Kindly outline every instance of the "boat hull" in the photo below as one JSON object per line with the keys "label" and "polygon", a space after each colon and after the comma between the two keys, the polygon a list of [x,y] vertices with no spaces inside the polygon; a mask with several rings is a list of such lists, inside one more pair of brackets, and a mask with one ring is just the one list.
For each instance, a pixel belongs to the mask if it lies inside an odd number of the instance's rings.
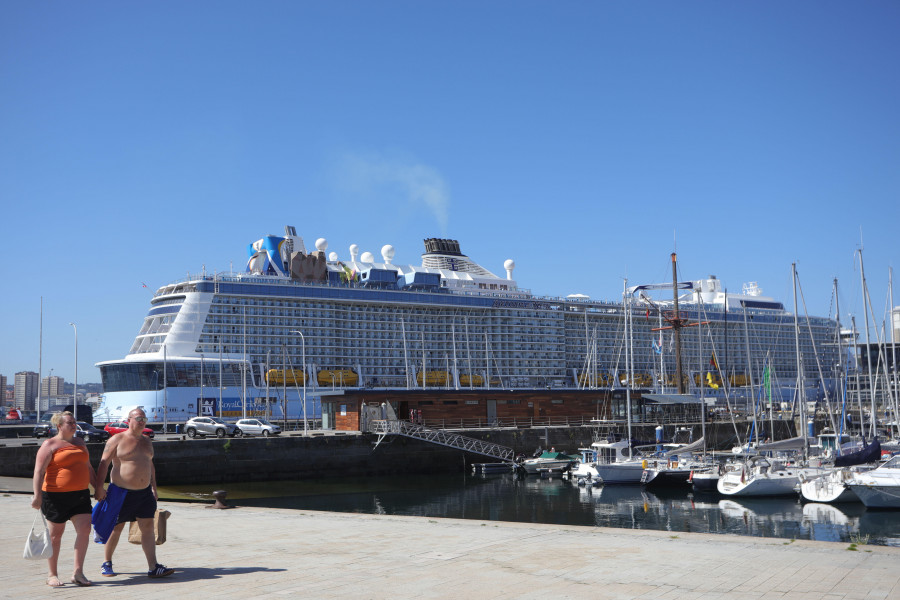
{"label": "boat hull", "polygon": [[695,492],[708,493],[717,493],[717,485],[720,478],[718,471],[714,472],[694,472],[690,479],[692,487]]}
{"label": "boat hull", "polygon": [[849,470],[845,468],[833,470],[821,476],[800,482],[800,491],[802,498],[810,502],[829,503],[858,502],[860,498],[845,483],[850,479]]}
{"label": "boat hull", "polygon": [[900,508],[900,486],[896,485],[856,484],[850,483],[849,487],[863,503],[868,508]]}
{"label": "boat hull", "polygon": [[742,476],[739,471],[730,471],[721,477],[717,484],[717,490],[721,495],[739,497],[764,497],[787,496],[796,494],[796,489],[800,482],[797,474],[787,471],[779,471],[762,474],[753,474]]}
{"label": "boat hull", "polygon": [[595,470],[605,485],[632,484],[640,484],[644,469],[641,461],[635,461],[633,462],[621,462],[606,464],[599,464],[595,465]]}
{"label": "boat hull", "polygon": [[649,489],[654,489],[666,487],[686,487],[692,471],[688,468],[684,469],[678,468],[667,468],[659,469],[649,468],[643,470],[642,475],[641,483]]}

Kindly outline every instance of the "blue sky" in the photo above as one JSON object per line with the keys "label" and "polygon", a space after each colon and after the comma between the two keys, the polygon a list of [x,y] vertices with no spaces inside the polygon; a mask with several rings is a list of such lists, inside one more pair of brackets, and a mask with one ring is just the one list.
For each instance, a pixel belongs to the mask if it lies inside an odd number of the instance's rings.
{"label": "blue sky", "polygon": [[885,318],[889,267],[897,266],[900,176],[900,3],[888,1],[701,2],[355,1],[7,2],[0,4],[0,195],[6,255],[0,294],[0,374],[38,369],[40,300],[43,296],[43,372],[74,378],[74,322],[78,325],[79,381],[100,381],[96,362],[126,355],[157,287],[190,273],[244,268],[247,244],[293,224],[310,248],[320,236],[344,259],[352,242],[376,254],[386,242],[396,247],[395,263],[419,263],[425,237],[458,238],[465,253],[497,274],[512,257],[519,285],[545,295],[584,293],[599,299],[620,298],[623,277],[637,284],[670,279],[669,253],[677,249],[682,280],[717,275],[732,292],[756,280],[766,293],[791,305],[791,263],[795,261],[810,314],[833,315],[832,278],[839,278],[842,320],[864,312],[855,252],[863,244],[866,273],[878,324]]}

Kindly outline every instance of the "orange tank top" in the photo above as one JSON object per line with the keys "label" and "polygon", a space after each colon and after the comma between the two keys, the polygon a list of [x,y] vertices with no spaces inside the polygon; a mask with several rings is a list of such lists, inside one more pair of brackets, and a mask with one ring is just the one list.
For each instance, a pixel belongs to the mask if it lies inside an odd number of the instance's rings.
{"label": "orange tank top", "polygon": [[67,492],[87,489],[90,483],[90,468],[89,455],[86,449],[79,446],[71,445],[56,449],[47,467],[42,489],[49,492]]}

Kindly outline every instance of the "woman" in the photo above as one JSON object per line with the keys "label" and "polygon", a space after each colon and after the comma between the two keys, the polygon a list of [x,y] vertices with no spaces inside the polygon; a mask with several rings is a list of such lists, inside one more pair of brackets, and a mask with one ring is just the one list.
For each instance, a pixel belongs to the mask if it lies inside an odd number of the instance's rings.
{"label": "woman", "polygon": [[44,441],[36,456],[33,483],[34,496],[31,507],[41,509],[48,522],[53,554],[48,560],[49,572],[46,585],[57,587],[64,585],[58,577],[57,567],[62,535],[67,521],[72,520],[76,533],[73,574],[71,581],[79,586],[88,586],[92,584],[83,574],[83,567],[90,536],[91,522],[91,498],[88,486],[95,485],[95,472],[91,465],[85,442],[76,436],[77,428],[75,418],[71,412],[66,411],[53,414],[50,422],[58,429],[55,436]]}

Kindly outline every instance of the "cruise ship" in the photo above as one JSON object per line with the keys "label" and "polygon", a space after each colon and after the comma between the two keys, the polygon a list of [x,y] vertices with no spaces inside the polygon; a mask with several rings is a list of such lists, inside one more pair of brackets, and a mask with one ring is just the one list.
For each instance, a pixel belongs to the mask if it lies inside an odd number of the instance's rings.
{"label": "cruise ship", "polygon": [[95,419],[102,422],[122,418],[133,406],[142,406],[154,422],[179,422],[199,414],[229,418],[263,414],[277,419],[320,418],[327,429],[335,416],[321,413],[321,399],[349,388],[458,390],[462,389],[633,388],[665,394],[678,390],[676,357],[673,309],[686,327],[680,328],[682,391],[721,406],[759,396],[772,403],[819,400],[834,388],[833,366],[839,363],[838,324],[830,318],[802,317],[795,328],[794,314],[750,283],[738,294],[727,293],[717,278],[623,288],[622,298],[606,302],[581,295],[542,297],[518,286],[513,277],[514,260],[503,262],[504,276],[496,274],[464,255],[457,240],[426,238],[421,265],[394,265],[394,247],[385,244],[379,259],[351,244],[348,259],[340,260],[321,237],[310,252],[290,225],[283,236],[268,235],[249,245],[245,273],[200,273],[158,288],[127,357],[99,363],[104,391]]}

